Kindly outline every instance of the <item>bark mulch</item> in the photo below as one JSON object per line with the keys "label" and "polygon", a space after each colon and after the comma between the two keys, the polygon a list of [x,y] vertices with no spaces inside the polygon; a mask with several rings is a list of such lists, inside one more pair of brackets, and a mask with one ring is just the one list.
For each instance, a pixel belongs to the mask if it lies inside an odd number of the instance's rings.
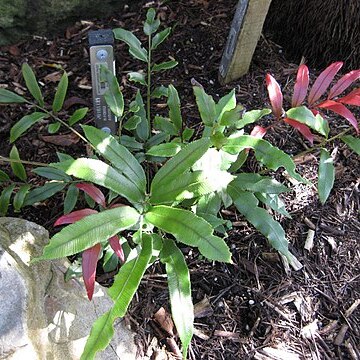
{"label": "bark mulch", "polygon": [[[285,266],[276,252],[272,250],[265,239],[231,208],[223,211],[223,216],[232,221],[234,226],[227,239],[233,255],[233,264],[210,263],[199,258],[194,250],[183,247],[191,273],[193,300],[195,304],[195,333],[190,350],[190,359],[360,359],[360,277],[359,268],[360,252],[358,244],[360,230],[359,211],[359,186],[360,172],[357,156],[340,143],[336,143],[329,149],[336,152],[336,182],[328,202],[323,207],[319,202],[314,186],[290,183],[280,172],[276,177],[292,189],[283,199],[293,219],[276,216],[286,231],[292,251],[304,266],[301,271],[294,271]],[[290,96],[297,67],[282,56],[282,49],[264,35],[260,38],[249,73],[238,81],[223,87],[217,81],[218,68],[231,21],[236,0],[181,0],[161,3],[156,1],[132,5],[108,19],[88,19],[70,26],[65,33],[52,38],[39,37],[0,49],[0,86],[15,90],[21,94],[26,92],[20,69],[22,62],[27,61],[34,68],[41,83],[46,99],[50,102],[61,73],[57,66],[63,67],[70,75],[70,89],[64,112],[74,110],[76,106],[91,105],[91,84],[87,40],[87,32],[91,29],[125,27],[141,37],[142,22],[148,5],[156,7],[164,23],[173,27],[173,35],[159,50],[154,60],[167,59],[169,55],[179,61],[178,67],[155,79],[157,84],[175,84],[181,97],[183,116],[189,125],[197,129],[199,121],[190,81],[192,77],[203,85],[207,92],[218,98],[235,86],[237,99],[247,109],[260,109],[269,105],[263,78],[270,71],[282,85],[286,96]],[[158,262],[148,270],[126,318],[135,331],[140,358],[163,359],[177,358],[179,342],[169,322],[163,320],[169,313],[168,291],[163,267]],[[86,149],[65,130],[60,132],[61,137],[49,138],[44,121],[17,142],[21,158],[45,163],[56,160],[56,150],[76,156],[86,155]],[[57,196],[41,204],[13,215],[33,221],[50,229],[62,210],[62,196]],[[280,126],[265,136],[269,141],[292,154],[299,154],[308,148],[296,131],[284,125]],[[126,77],[127,72],[141,69],[142,64],[129,57],[125,44],[116,43],[117,71],[126,99],[131,99],[136,90]],[[9,106],[0,108],[0,154],[7,156],[11,147],[8,141],[10,128],[21,116],[26,107]],[[317,178],[318,155],[315,151],[314,155],[298,156],[297,161],[299,173],[316,183]],[[332,133],[339,131],[345,125],[341,119],[331,118]],[[113,275],[99,273],[97,280],[108,285]],[[153,106],[153,113],[163,111],[164,104],[160,101]],[[250,160],[247,164],[247,171],[254,171],[258,165]],[[31,180],[36,185],[40,180],[34,176]],[[86,122],[92,123],[91,115]]]}

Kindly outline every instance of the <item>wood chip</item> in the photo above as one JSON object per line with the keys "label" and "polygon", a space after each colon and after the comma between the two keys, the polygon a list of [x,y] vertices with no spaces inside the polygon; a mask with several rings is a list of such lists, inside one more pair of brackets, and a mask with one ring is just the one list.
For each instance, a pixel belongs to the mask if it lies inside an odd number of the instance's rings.
{"label": "wood chip", "polygon": [[315,230],[316,230],[316,226],[315,225],[311,220],[306,217],[304,217],[304,221],[305,223],[310,229]]}
{"label": "wood chip", "polygon": [[214,336],[222,337],[236,341],[240,341],[240,337],[238,333],[228,331],[220,330],[215,330],[214,332]]}
{"label": "wood chip", "polygon": [[343,324],[340,329],[340,330],[334,340],[334,345],[339,346],[343,343],[346,333],[349,328],[350,327],[346,324]]}
{"label": "wood chip", "polygon": [[352,360],[359,360],[359,357],[357,352],[351,342],[349,340],[345,342],[345,347],[347,348],[349,355],[351,359]]}
{"label": "wood chip", "polygon": [[331,236],[324,236],[324,238],[329,244],[334,252],[336,253],[338,248],[337,247],[336,240]]}
{"label": "wood chip", "polygon": [[201,330],[195,327],[194,326],[193,332],[194,330],[194,335],[200,338],[201,339],[206,341],[210,339],[210,337]]}
{"label": "wood chip", "polygon": [[360,304],[360,299],[357,299],[345,312],[345,316],[348,317],[350,317],[352,314],[357,308]]}
{"label": "wood chip", "polygon": [[318,330],[318,321],[316,318],[315,320],[302,328],[300,333],[303,338],[310,339],[314,339],[317,334]]}
{"label": "wood chip", "polygon": [[304,247],[305,250],[311,251],[314,245],[315,230],[309,229],[308,232]]}
{"label": "wood chip", "polygon": [[290,360],[288,359],[295,360],[301,360],[301,358],[298,354],[288,350],[269,347],[266,347],[256,352],[254,356],[254,359],[259,360]]}

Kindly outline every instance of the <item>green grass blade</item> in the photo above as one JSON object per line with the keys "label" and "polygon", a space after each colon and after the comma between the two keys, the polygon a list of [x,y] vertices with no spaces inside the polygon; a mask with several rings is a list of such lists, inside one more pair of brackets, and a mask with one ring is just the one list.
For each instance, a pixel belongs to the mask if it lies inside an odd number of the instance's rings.
{"label": "green grass blade", "polygon": [[6,103],[4,104],[15,103],[23,103],[27,100],[17,94],[5,89],[1,88],[0,89],[0,103]]}
{"label": "green grass blade", "polygon": [[327,150],[323,148],[320,154],[320,160],[318,174],[318,192],[321,203],[324,204],[328,198],[333,187],[335,178],[335,170],[334,166],[333,159]]}
{"label": "green grass blade", "polygon": [[163,242],[163,247],[160,256],[161,263],[165,263],[169,289],[172,314],[173,319],[183,347],[183,357],[186,358],[188,347],[191,341],[193,334],[194,310],[191,295],[191,287],[189,271],[184,257],[182,253],[175,244],[173,240],[167,239]]}
{"label": "green grass blade", "polygon": [[152,182],[151,187],[152,191],[158,187],[182,175],[185,171],[189,170],[194,163],[206,152],[210,145],[210,141],[208,138],[204,138],[193,142],[189,144],[185,147],[164,165],[156,174]]}
{"label": "green grass blade", "polygon": [[124,197],[133,203],[140,203],[144,198],[144,193],[141,193],[139,189],[129,179],[113,168],[100,160],[85,158],[81,158],[74,160],[70,160],[63,162],[50,164],[55,168],[63,170],[66,174],[71,175],[86,181],[92,182],[98,185],[103,186],[111,190]]}
{"label": "green grass blade", "polygon": [[187,210],[175,208],[167,206],[160,205],[152,207],[149,212],[145,214],[145,219],[150,223],[162,230],[174,236],[178,241],[191,246],[198,247],[200,253],[209,259],[225,262],[231,262],[231,254],[228,247],[223,239],[213,235],[214,230],[209,223],[202,218]]}
{"label": "green grass blade", "polygon": [[68,76],[65,70],[61,78],[53,100],[52,108],[54,112],[58,112],[62,109],[66,95],[68,87]]}
{"label": "green grass blade", "polygon": [[64,203],[64,214],[66,214],[70,213],[74,209],[77,202],[79,193],[79,189],[74,185],[76,184],[71,184],[68,188],[65,196]]}
{"label": "green grass blade", "polygon": [[237,154],[241,151],[247,148],[251,148],[255,150],[255,155],[258,161],[262,162],[266,166],[270,169],[275,171],[281,167],[284,167],[287,172],[295,179],[303,183],[307,183],[307,181],[300,176],[295,170],[295,164],[290,156],[281,150],[275,147],[265,140],[248,135],[244,135],[237,137],[228,139],[226,143],[223,147],[223,150],[231,154]]}
{"label": "green grass blade", "polygon": [[115,38],[124,42],[129,46],[129,51],[132,56],[144,62],[148,62],[148,55],[146,49],[143,48],[139,39],[131,32],[121,28],[115,28],[117,29],[113,29],[113,31]]}
{"label": "green grass blade", "polygon": [[106,81],[108,85],[108,90],[106,91],[104,96],[107,104],[112,112],[119,118],[121,118],[123,114],[124,108],[124,102],[123,95],[120,89],[118,82],[116,78],[110,70],[104,66],[101,66],[101,74]]}
{"label": "green grass blade", "polygon": [[349,147],[359,155],[360,155],[360,139],[350,135],[343,135],[341,138],[342,141],[346,143]]}
{"label": "green grass blade", "polygon": [[249,192],[245,192],[238,188],[234,182],[228,185],[228,192],[232,199],[236,207],[254,227],[264,235],[268,240],[271,246],[287,257],[293,256],[291,255],[288,249],[288,242],[285,236],[285,233],[281,225],[276,221],[273,218],[265,209],[258,207],[258,201],[254,194]]}
{"label": "green grass blade", "polygon": [[82,127],[87,138],[96,149],[106,160],[110,161],[112,165],[137,186],[141,192],[145,192],[146,186],[146,178],[144,170],[137,160],[126,147],[118,143],[114,137],[92,126],[83,125]]}
{"label": "green grass blade", "polygon": [[44,201],[58,192],[64,189],[67,184],[62,182],[48,182],[42,186],[34,189],[29,192],[26,197],[24,202],[24,206],[27,206],[32,205],[38,202]]}
{"label": "green grass blade", "polygon": [[39,86],[34,73],[30,66],[26,63],[23,63],[22,68],[22,74],[26,84],[26,86],[31,94],[34,98],[38,102],[40,106],[44,107],[44,100]]}
{"label": "green grass blade", "polygon": [[8,210],[9,205],[10,203],[10,199],[15,186],[16,185],[12,184],[4,188],[1,193],[0,198],[0,216],[5,216]]}
{"label": "green grass blade", "polygon": [[142,250],[138,256],[128,261],[121,267],[119,272],[116,276],[113,285],[108,292],[114,302],[113,308],[99,318],[94,323],[83,353],[80,360],[87,360],[94,359],[97,352],[105,349],[109,344],[114,333],[113,323],[116,318],[124,316],[145,272],[152,255],[152,242],[151,237],[147,235],[143,235],[143,239]]}
{"label": "green grass blade", "polygon": [[182,129],[182,122],[183,124],[180,108],[180,101],[178,93],[176,89],[173,85],[170,84],[168,88],[168,97],[167,104],[169,108],[169,117],[172,122],[175,126],[179,133]]}
{"label": "green grass blade", "polygon": [[175,201],[180,202],[186,199],[191,199],[203,195],[207,194],[213,191],[213,187],[207,183],[207,179],[202,173],[201,171],[195,171],[186,173],[170,182],[165,183],[160,187],[155,188],[152,193],[150,200],[151,204],[169,204],[175,202]]}
{"label": "green grass blade", "polygon": [[23,117],[17,122],[15,124],[11,129],[10,132],[10,141],[11,143],[18,139],[21,136],[31,127],[42,119],[48,116],[47,115],[47,114],[40,112],[34,112],[34,113],[27,115]]}
{"label": "green grass blade", "polygon": [[30,186],[29,184],[25,184],[21,186],[15,195],[13,200],[13,204],[15,212],[19,212],[24,203],[25,198],[30,188]]}
{"label": "green grass blade", "polygon": [[132,226],[138,221],[139,215],[136,210],[128,206],[123,206],[108,210],[92,215],[90,215],[64,228],[58,233],[51,238],[49,244],[44,248],[42,256],[35,260],[46,260],[60,258],[72,255],[80,252],[98,243],[103,242],[119,232]]}
{"label": "green grass blade", "polygon": [[[16,177],[23,181],[26,181],[27,177],[26,171],[22,163],[20,162],[11,161],[10,164],[13,172]],[[20,160],[19,153],[17,148],[14,144],[10,152],[9,156],[11,160]]]}

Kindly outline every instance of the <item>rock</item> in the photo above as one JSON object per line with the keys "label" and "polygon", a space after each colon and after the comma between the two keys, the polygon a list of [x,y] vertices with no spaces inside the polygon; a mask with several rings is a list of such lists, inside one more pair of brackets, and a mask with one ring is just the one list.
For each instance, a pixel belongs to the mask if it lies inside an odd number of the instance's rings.
{"label": "rock", "polygon": [[123,10],[124,6],[127,2],[124,0],[62,0],[61,2],[53,0],[0,0],[0,46],[14,43],[27,36],[34,35],[50,35],[57,32],[65,30],[67,26],[73,23],[77,20],[83,20],[95,17],[114,15]]}
{"label": "rock", "polygon": [[[35,224],[21,219],[11,218],[0,218],[0,359],[23,360],[64,360],[79,359],[92,325],[99,315],[107,311],[111,306],[112,302],[106,294],[105,289],[96,284],[93,302],[88,301],[83,282],[76,278],[64,283],[64,273],[67,263],[63,260],[41,262],[29,265],[30,259],[40,255],[44,246],[48,241],[48,232],[43,228]],[[125,326],[124,321],[120,320],[115,325],[115,337],[108,348],[104,351],[98,354],[97,359],[135,359],[136,349],[132,332]]]}

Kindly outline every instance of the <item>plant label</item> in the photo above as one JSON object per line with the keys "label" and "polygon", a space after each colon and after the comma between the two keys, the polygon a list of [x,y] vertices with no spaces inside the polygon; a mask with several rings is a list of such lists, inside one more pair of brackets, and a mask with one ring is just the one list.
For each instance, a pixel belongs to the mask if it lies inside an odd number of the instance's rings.
{"label": "plant label", "polygon": [[112,30],[108,29],[101,29],[103,30],[91,31],[89,32],[88,37],[90,49],[90,58],[91,70],[92,86],[93,102],[95,122],[97,127],[108,133],[116,133],[117,127],[117,117],[112,113],[105,100],[105,94],[108,89],[108,83],[101,77],[101,67],[103,66],[109,69],[115,76],[115,65],[113,49],[114,39]]}

